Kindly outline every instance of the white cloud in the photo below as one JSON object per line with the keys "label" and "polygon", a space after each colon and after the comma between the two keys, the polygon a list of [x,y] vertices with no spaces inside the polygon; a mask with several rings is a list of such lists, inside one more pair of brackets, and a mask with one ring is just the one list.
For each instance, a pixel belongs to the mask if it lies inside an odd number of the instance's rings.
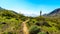
{"label": "white cloud", "polygon": [[38,16],[39,14],[40,13],[35,11],[35,12],[32,10],[20,10],[19,14],[20,13],[21,13],[27,16]]}

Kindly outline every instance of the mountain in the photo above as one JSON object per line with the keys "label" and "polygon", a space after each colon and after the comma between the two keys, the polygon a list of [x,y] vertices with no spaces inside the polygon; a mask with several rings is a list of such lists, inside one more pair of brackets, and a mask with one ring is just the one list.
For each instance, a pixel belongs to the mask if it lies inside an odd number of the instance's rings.
{"label": "mountain", "polygon": [[60,16],[60,8],[54,10],[48,14],[46,15],[49,16]]}
{"label": "mountain", "polygon": [[23,14],[20,14],[14,11],[5,9],[0,7],[0,16],[10,17],[15,18],[25,17],[24,16]]}

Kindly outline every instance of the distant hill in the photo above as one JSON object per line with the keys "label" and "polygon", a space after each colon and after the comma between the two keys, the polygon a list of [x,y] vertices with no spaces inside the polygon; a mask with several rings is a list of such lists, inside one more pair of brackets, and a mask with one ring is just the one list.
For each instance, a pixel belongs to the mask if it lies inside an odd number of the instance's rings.
{"label": "distant hill", "polygon": [[48,14],[44,15],[45,16],[58,16],[59,18],[60,14],[60,8],[54,10]]}
{"label": "distant hill", "polygon": [[0,16],[10,17],[15,18],[20,18],[25,16],[22,14],[17,13],[14,11],[5,9],[0,7]]}

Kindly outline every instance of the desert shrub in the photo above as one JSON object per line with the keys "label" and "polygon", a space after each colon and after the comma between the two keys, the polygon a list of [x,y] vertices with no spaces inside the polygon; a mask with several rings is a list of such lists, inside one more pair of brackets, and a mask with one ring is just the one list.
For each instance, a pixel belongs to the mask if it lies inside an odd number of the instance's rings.
{"label": "desert shrub", "polygon": [[5,32],[2,34],[14,34],[11,32]]}
{"label": "desert shrub", "polygon": [[56,27],[60,30],[60,25],[59,23]]}
{"label": "desert shrub", "polygon": [[48,27],[52,27],[47,23],[49,22],[43,22],[43,25]]}
{"label": "desert shrub", "polygon": [[36,22],[35,25],[40,26],[42,26],[43,23],[41,22]]}
{"label": "desert shrub", "polygon": [[40,30],[40,28],[35,25],[33,26],[31,26],[29,30],[30,34],[37,34]]}
{"label": "desert shrub", "polygon": [[44,22],[36,22],[35,25],[40,26],[44,26],[51,27],[49,23],[48,25],[48,22],[42,21]]}
{"label": "desert shrub", "polygon": [[40,32],[37,34],[47,34],[44,32]]}
{"label": "desert shrub", "polygon": [[7,24],[4,22],[2,22],[2,24]]}
{"label": "desert shrub", "polygon": [[32,25],[29,23],[29,21],[26,23],[28,28]]}
{"label": "desert shrub", "polygon": [[18,34],[15,32],[5,32],[2,34]]}

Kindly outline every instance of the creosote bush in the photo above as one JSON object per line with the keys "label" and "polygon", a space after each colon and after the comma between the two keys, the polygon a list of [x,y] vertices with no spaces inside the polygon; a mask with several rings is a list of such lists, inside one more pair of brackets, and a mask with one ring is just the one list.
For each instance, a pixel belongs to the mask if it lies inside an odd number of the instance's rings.
{"label": "creosote bush", "polygon": [[40,32],[40,28],[35,25],[33,26],[31,26],[29,30],[29,33],[32,34],[38,34],[36,33]]}
{"label": "creosote bush", "polygon": [[47,34],[44,32],[40,32],[37,34]]}

